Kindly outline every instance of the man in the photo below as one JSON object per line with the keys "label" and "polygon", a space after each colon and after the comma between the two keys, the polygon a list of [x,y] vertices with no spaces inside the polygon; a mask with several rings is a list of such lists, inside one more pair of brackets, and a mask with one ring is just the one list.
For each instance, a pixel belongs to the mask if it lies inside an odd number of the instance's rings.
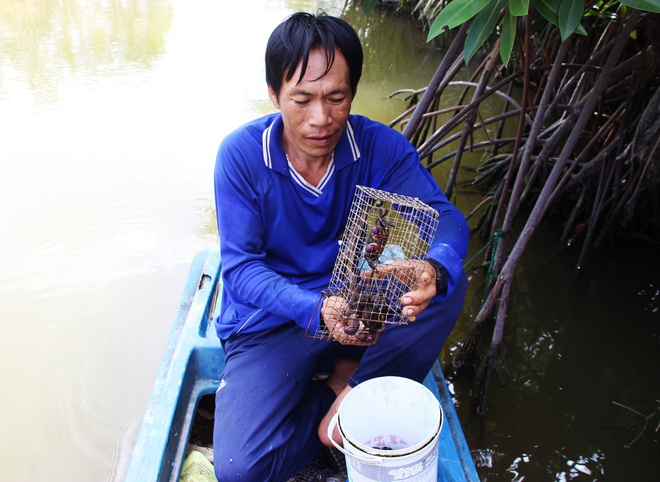
{"label": "man", "polygon": [[[421,382],[434,363],[462,308],[467,283],[462,267],[469,236],[465,219],[447,199],[420,162],[415,148],[399,133],[385,125],[349,113],[361,73],[363,56],[359,38],[346,21],[323,14],[296,13],[284,21],[271,35],[266,50],[266,75],[269,97],[279,112],[257,119],[225,137],[218,152],[215,175],[216,204],[220,237],[223,284],[221,314],[214,322],[227,357],[216,396],[214,440],[215,473],[219,481],[285,481],[306,465],[329,441],[326,432],[330,419],[349,390],[360,382],[379,376],[404,376]],[[386,265],[388,273],[413,267],[420,268],[419,288],[402,296],[403,314],[412,323],[387,327],[373,346],[357,346],[307,337],[305,332],[324,326],[331,330],[340,317],[325,301],[320,310],[316,310],[322,290],[327,289],[356,185],[363,185],[398,194],[417,197],[440,212],[440,224],[427,260],[405,260]],[[326,381],[312,380],[315,373],[332,370]]]}

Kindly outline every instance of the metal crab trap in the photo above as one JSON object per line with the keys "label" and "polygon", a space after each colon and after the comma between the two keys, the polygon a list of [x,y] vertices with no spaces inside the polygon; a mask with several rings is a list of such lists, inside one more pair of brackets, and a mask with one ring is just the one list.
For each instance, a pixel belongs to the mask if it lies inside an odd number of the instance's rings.
{"label": "metal crab trap", "polygon": [[[407,324],[407,319],[402,316],[403,305],[400,300],[405,293],[416,289],[421,269],[419,263],[404,260],[424,258],[432,242],[438,225],[439,215],[437,211],[416,198],[391,193],[363,186],[357,186],[328,289],[322,293],[313,316],[308,326],[307,337],[337,340],[344,344],[363,345],[373,345],[387,324]],[[329,313],[334,322],[331,329],[324,322],[318,331],[309,330],[317,312],[321,309],[326,301],[325,314]]]}

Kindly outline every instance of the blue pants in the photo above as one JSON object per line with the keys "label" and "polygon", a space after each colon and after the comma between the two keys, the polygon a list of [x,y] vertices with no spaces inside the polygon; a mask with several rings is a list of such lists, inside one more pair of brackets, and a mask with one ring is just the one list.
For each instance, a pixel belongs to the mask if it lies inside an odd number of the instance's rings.
{"label": "blue pants", "polygon": [[465,276],[450,296],[441,302],[434,302],[409,325],[389,325],[380,335],[376,344],[368,347],[346,346],[337,343],[306,337],[305,331],[293,322],[267,331],[231,336],[224,344],[226,360],[216,397],[214,437],[214,463],[217,481],[284,482],[309,463],[322,446],[317,434],[318,426],[336,398],[335,393],[323,382],[311,380],[315,372],[332,369],[332,363],[339,358],[362,357],[359,366],[350,382],[352,386],[369,379],[381,376],[402,376],[421,382],[431,368],[462,309],[467,283]]}

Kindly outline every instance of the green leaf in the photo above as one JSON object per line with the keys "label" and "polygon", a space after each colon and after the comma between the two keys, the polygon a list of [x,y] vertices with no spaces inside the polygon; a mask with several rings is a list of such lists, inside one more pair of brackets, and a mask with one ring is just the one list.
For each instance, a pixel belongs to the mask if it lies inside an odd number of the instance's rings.
{"label": "green leaf", "polygon": [[508,9],[503,19],[501,29],[500,55],[505,67],[508,65],[515,42],[517,27],[517,17],[512,14],[510,9]]}
{"label": "green leaf", "polygon": [[621,0],[620,3],[639,10],[652,12],[656,13],[660,13],[660,0]]}
{"label": "green leaf", "polygon": [[575,33],[576,33],[583,36],[587,36],[587,32],[583,25],[581,24],[580,23],[576,29],[575,28]]}
{"label": "green leaf", "polygon": [[509,11],[511,15],[516,16],[524,16],[528,14],[529,8],[529,0],[509,0]]}
{"label": "green leaf", "polygon": [[558,25],[558,11],[562,0],[532,0],[532,2],[537,11],[547,20],[554,25]]}
{"label": "green leaf", "polygon": [[499,14],[505,0],[495,0],[477,14],[473,21],[468,28],[464,48],[464,54],[466,65],[492,32],[497,24]]}
{"label": "green leaf", "polygon": [[584,14],[584,8],[585,0],[562,0],[558,12],[558,24],[560,31],[562,41],[565,41],[577,28]]}
{"label": "green leaf", "polygon": [[436,18],[431,26],[427,39],[429,41],[442,33],[444,27],[451,29],[466,22],[484,9],[488,5],[497,0],[454,0],[445,7]]}
{"label": "green leaf", "polygon": [[374,9],[378,2],[378,0],[363,0],[363,7],[364,15],[369,15]]}

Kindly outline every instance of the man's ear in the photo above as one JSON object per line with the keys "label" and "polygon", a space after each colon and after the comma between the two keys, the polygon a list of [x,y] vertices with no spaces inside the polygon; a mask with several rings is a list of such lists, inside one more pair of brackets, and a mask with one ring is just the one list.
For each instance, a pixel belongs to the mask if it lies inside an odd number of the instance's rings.
{"label": "man's ear", "polygon": [[280,106],[278,96],[270,85],[268,85],[268,94],[271,101],[274,106],[278,109],[280,109]]}

